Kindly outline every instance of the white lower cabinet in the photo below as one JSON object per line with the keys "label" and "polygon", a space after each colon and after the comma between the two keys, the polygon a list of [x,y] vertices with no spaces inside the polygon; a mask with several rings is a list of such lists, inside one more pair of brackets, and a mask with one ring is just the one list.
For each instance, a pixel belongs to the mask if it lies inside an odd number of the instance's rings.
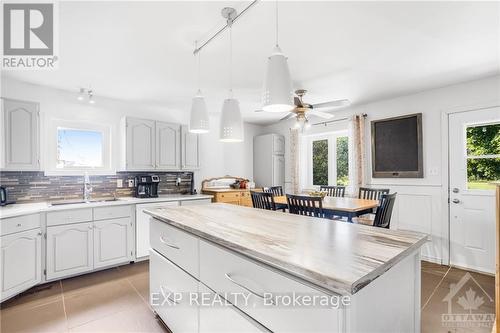
{"label": "white lower cabinet", "polygon": [[[228,304],[224,306],[217,306],[203,305],[199,309],[199,333],[249,333],[262,332],[258,324],[251,319],[246,317],[232,305]],[[217,295],[201,283],[199,285],[200,297],[202,295],[210,300],[214,300]]]}
{"label": "white lower cabinet", "polygon": [[129,261],[132,259],[132,232],[131,219],[128,217],[122,218],[98,221],[94,221],[94,268],[104,267]]}
{"label": "white lower cabinet", "polygon": [[194,333],[198,332],[198,306],[190,304],[190,293],[198,293],[198,281],[152,249],[150,252],[150,303],[152,307],[170,329],[173,333]]}
{"label": "white lower cabinet", "polygon": [[1,243],[0,266],[1,301],[11,297],[41,282],[41,230],[39,228],[3,236],[0,239]]}
{"label": "white lower cabinet", "polygon": [[48,280],[59,278],[93,270],[93,222],[81,223],[57,226],[51,227],[47,227],[47,257],[46,268]]}

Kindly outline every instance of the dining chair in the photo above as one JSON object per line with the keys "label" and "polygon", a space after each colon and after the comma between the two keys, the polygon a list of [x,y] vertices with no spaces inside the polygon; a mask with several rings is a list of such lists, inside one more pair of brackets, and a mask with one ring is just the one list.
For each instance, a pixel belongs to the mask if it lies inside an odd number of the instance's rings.
{"label": "dining chair", "polygon": [[282,186],[274,186],[270,187],[264,188],[264,192],[271,193],[276,196],[283,196],[283,190]]}
{"label": "dining chair", "polygon": [[333,186],[321,185],[320,187],[320,191],[324,191],[327,192],[327,196],[334,197],[344,197],[345,195],[345,186]]}
{"label": "dining chair", "polygon": [[305,196],[286,194],[288,207],[289,212],[293,214],[308,216],[324,218],[325,214],[323,210],[322,202],[322,198],[318,197]]}
{"label": "dining chair", "polygon": [[276,203],[275,205],[274,197],[272,193],[262,192],[257,192],[251,191],[251,196],[253,207],[256,208],[268,210],[276,210]]}
{"label": "dining chair", "polygon": [[396,198],[397,192],[392,194],[383,194],[380,199],[380,204],[377,208],[374,219],[364,218],[366,217],[361,217],[353,218],[354,223],[376,226],[377,227],[385,228],[390,229],[390,223],[393,209]]}
{"label": "dining chair", "polygon": [[383,194],[387,194],[389,193],[389,189],[378,189],[372,188],[360,187],[359,189],[358,198],[360,199],[379,200]]}

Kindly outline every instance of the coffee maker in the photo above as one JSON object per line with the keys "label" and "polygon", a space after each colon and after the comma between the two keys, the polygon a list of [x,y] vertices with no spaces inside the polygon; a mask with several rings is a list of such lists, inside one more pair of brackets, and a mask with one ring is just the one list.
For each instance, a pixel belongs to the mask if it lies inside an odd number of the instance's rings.
{"label": "coffee maker", "polygon": [[139,175],[135,177],[135,197],[140,198],[151,198],[158,197],[158,187],[160,180],[158,175]]}

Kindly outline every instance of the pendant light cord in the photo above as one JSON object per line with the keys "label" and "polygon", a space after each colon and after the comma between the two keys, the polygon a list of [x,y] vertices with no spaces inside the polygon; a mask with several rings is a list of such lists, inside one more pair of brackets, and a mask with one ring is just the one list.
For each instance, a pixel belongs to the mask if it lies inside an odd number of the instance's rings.
{"label": "pendant light cord", "polygon": [[276,37],[275,43],[278,48],[278,36],[279,32],[278,28],[279,24],[278,13],[278,0],[276,0],[275,3],[275,11],[276,29],[276,34],[275,39]]}
{"label": "pendant light cord", "polygon": [[[198,91],[202,90],[201,89],[201,52],[198,52],[197,55],[197,81]],[[195,43],[195,47],[197,47],[197,40]]]}
{"label": "pendant light cord", "polygon": [[230,49],[229,56],[229,84],[230,98],[232,98],[233,83],[232,80],[232,64],[233,60],[232,47],[232,24],[229,28]]}

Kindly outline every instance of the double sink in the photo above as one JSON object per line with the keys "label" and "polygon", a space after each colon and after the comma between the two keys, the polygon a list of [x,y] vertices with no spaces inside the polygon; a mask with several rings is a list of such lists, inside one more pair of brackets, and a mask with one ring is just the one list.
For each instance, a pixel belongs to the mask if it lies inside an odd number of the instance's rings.
{"label": "double sink", "polygon": [[95,199],[84,201],[86,200],[70,200],[51,202],[50,205],[53,206],[70,205],[74,204],[97,203],[111,202],[120,201],[120,199],[118,198],[100,198],[99,199]]}

